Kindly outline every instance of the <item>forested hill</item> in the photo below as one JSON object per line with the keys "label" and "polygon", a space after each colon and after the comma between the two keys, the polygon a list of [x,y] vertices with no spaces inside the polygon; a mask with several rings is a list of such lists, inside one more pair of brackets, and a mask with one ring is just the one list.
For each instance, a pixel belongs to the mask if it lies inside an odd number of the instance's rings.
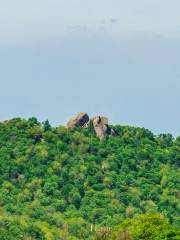
{"label": "forested hill", "polygon": [[0,123],[0,240],[30,240],[35,239],[56,240],[111,239],[115,240],[126,239],[148,240],[175,239],[180,239],[177,231],[178,223],[180,188],[180,173],[179,169],[180,159],[180,137],[174,138],[169,134],[163,134],[156,136],[148,129],[125,126],[110,126],[117,136],[109,136],[100,141],[97,137],[90,124],[87,129],[79,128],[71,130],[63,126],[52,128],[47,120],[41,124],[35,117],[27,120],[21,119],[14,119]]}

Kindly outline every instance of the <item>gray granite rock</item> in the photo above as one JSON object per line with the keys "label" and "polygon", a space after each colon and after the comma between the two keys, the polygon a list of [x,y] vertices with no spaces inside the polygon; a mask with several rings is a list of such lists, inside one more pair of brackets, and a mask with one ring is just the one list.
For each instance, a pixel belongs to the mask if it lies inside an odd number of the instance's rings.
{"label": "gray granite rock", "polygon": [[87,126],[87,125],[89,121],[89,117],[86,113],[80,112],[82,113],[79,113],[76,117],[72,119],[67,123],[67,127],[71,129],[73,129],[77,127],[83,127]]}

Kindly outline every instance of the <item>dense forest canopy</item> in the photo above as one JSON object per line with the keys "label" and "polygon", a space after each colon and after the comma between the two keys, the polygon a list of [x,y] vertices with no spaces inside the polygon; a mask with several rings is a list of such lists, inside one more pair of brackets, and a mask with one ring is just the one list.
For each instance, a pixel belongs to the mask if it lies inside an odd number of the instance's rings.
{"label": "dense forest canopy", "polygon": [[0,123],[0,240],[33,240],[37,239],[50,240],[81,240],[85,239],[98,240],[118,240],[129,239],[141,240],[180,239],[178,229],[179,225],[180,193],[180,173],[179,169],[180,159],[180,137],[175,138],[170,134],[162,134],[157,136],[147,129],[124,126],[111,126],[117,136],[109,136],[100,141],[96,136],[90,124],[87,129],[79,128],[71,130],[63,126],[52,128],[47,120],[41,124],[36,118],[24,119],[17,118]]}

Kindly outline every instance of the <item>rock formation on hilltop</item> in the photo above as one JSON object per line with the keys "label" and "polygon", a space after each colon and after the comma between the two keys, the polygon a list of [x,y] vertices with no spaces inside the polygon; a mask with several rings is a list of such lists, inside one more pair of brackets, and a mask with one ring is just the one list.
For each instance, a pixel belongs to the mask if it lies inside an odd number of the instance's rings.
{"label": "rock formation on hilltop", "polygon": [[80,127],[87,128],[90,122],[91,120],[93,125],[97,137],[100,139],[104,139],[105,136],[110,135],[115,136],[115,132],[114,131],[108,124],[108,118],[106,117],[97,116],[91,119],[89,118],[88,114],[81,112],[74,118],[67,123],[67,127],[70,129],[75,129],[76,127]]}
{"label": "rock formation on hilltop", "polygon": [[115,133],[113,129],[109,127],[108,122],[108,118],[106,117],[102,117],[98,116],[93,119],[92,120],[94,129],[96,133],[96,135],[99,139],[103,139],[104,137],[108,135],[113,135],[114,137]]}
{"label": "rock formation on hilltop", "polygon": [[89,120],[89,116],[85,113],[81,112],[82,113],[79,113],[76,117],[72,119],[67,123],[67,127],[71,129],[73,129],[77,127],[84,127],[88,124]]}

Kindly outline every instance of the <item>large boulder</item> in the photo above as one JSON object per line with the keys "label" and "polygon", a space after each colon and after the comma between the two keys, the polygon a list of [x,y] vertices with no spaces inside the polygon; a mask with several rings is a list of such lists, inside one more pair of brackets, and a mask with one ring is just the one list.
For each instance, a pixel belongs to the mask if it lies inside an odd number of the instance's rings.
{"label": "large boulder", "polygon": [[80,112],[82,113],[79,113],[76,117],[72,119],[67,123],[67,127],[71,129],[73,129],[77,127],[86,127],[89,121],[89,117],[86,113]]}
{"label": "large boulder", "polygon": [[96,135],[99,139],[103,140],[101,139],[105,139],[103,138],[108,135],[113,135],[114,137],[115,133],[114,130],[109,127],[108,122],[108,118],[106,117],[102,117],[98,116],[92,119],[94,129],[96,133]]}
{"label": "large boulder", "polygon": [[97,137],[102,140],[103,139],[107,136],[110,135],[114,136],[116,135],[114,131],[108,124],[108,118],[106,117],[97,116],[90,120],[88,115],[86,113],[80,112],[76,117],[72,119],[67,123],[67,127],[70,129],[74,129],[78,127],[87,128],[89,125],[91,121],[92,123],[92,125],[95,131]]}

